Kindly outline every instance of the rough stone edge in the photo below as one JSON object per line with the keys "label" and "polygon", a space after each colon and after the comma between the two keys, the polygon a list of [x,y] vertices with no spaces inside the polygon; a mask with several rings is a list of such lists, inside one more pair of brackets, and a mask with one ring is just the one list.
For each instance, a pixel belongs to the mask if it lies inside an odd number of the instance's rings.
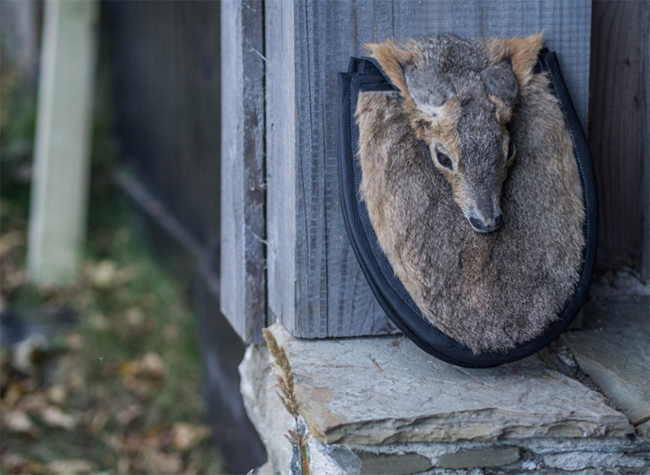
{"label": "rough stone edge", "polygon": [[[324,444],[312,439],[309,443],[313,473],[325,473],[333,475],[358,475],[360,471],[360,460],[356,453],[397,454],[413,453],[429,458],[434,466],[439,456],[466,450],[499,449],[514,447],[519,449],[521,456],[516,463],[499,468],[499,473],[508,474],[534,473],[542,475],[554,473],[570,473],[574,475],[618,474],[620,470],[624,470],[625,475],[650,474],[650,439],[638,437],[619,437],[615,438],[527,438],[476,442],[468,441],[445,443],[440,442],[373,445],[348,445]],[[286,440],[268,428],[270,422],[268,415],[270,409],[282,415],[284,411],[278,399],[270,393],[272,387],[268,350],[262,346],[251,344],[240,367],[242,378],[242,392],[246,409],[267,448],[274,473],[289,475],[291,448]],[[485,472],[481,469],[450,469],[433,467],[422,474],[439,475],[481,475],[495,472]],[[258,385],[260,390],[256,393],[248,376],[254,375],[264,379],[264,385]],[[292,418],[285,412],[285,420],[280,425],[286,429],[291,428]],[[624,466],[617,466],[604,462],[611,459],[617,459]],[[570,471],[561,468],[562,463],[575,468]],[[557,467],[548,467],[544,458]],[[600,465],[597,467],[588,467],[589,463]],[[584,467],[576,471],[575,467]]]}
{"label": "rough stone edge", "polygon": [[[600,422],[581,419],[573,419],[575,431],[571,437],[622,437],[634,434],[634,429],[625,415],[621,413],[601,391],[594,390],[597,386],[588,385],[576,378],[558,371],[560,373],[601,396],[603,404],[612,410],[612,415]],[[325,432],[321,430],[315,416],[309,409],[308,405],[304,405],[300,411],[312,435],[322,444],[343,444],[358,443],[348,439],[345,434],[354,433],[356,438],[367,432],[367,443],[376,443],[377,427],[371,427],[372,421],[349,423],[331,427]],[[437,436],[433,435],[427,438],[423,438],[410,429],[415,423],[422,430],[429,426],[435,427],[446,420],[453,420],[454,414],[416,418],[395,419],[395,427],[391,427],[388,435],[380,442],[384,444],[430,442],[444,442],[452,437],[450,433],[441,433]],[[454,437],[458,440],[487,441],[505,438],[558,437],[558,431],[568,420],[552,424],[529,424],[527,432],[515,433],[507,429],[488,432],[472,438]],[[295,340],[281,324],[277,323],[269,327],[280,345],[286,347],[291,355],[291,342]],[[485,409],[479,412],[489,418],[496,410]],[[482,418],[477,418],[476,424],[480,427],[484,425]],[[297,392],[304,397],[310,397],[302,393],[302,389],[298,385]],[[419,435],[427,431],[418,430]],[[520,431],[523,426],[516,426]]]}

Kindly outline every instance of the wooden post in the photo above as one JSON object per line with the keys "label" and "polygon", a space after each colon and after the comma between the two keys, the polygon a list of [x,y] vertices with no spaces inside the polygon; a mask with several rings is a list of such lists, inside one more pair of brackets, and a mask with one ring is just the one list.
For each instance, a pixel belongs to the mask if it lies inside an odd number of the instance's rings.
{"label": "wooden post", "polygon": [[221,5],[222,103],[222,152],[221,277],[220,299],[222,312],[245,342],[262,342],[262,329],[265,323],[266,308],[265,245],[264,106],[263,5],[262,0],[224,0]]}
{"label": "wooden post", "polygon": [[525,2],[506,0],[449,0],[429,1],[395,0],[391,2],[359,1],[267,0],[265,4],[266,105],[268,284],[269,316],[279,319],[296,337],[356,336],[392,332],[394,328],[375,301],[357,263],[348,240],[340,210],[337,167],[338,141],[338,106],[337,73],[346,70],[349,56],[364,54],[363,44],[392,37],[403,38],[441,32],[451,32],[470,38],[529,35],[544,30],[546,45],[557,52],[567,84],[582,122],[586,125],[588,98],[591,8],[591,0],[532,0]]}
{"label": "wooden post", "polygon": [[650,21],[650,3],[643,2],[596,1],[593,6],[593,38],[592,43],[590,125],[589,141],[594,160],[599,189],[600,223],[598,258],[597,266],[601,271],[627,267],[639,272],[644,279],[650,279],[650,134],[648,126],[650,117]]}
{"label": "wooden post", "polygon": [[35,178],[32,192],[28,255],[28,275],[30,281],[41,285],[64,284],[73,279],[78,262],[80,246],[83,239],[87,205],[90,141],[96,56],[96,27],[99,3],[95,0],[47,0],[45,9],[35,153]]}

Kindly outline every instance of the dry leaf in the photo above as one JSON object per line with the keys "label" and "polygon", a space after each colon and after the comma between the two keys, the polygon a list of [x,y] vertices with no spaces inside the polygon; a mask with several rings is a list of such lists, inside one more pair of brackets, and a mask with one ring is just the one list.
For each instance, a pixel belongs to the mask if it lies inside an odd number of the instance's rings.
{"label": "dry leaf", "polygon": [[77,423],[76,419],[72,416],[63,412],[59,409],[53,406],[49,406],[44,409],[41,414],[41,418],[43,422],[47,425],[51,427],[57,428],[61,428],[66,430],[70,430],[74,428]]}
{"label": "dry leaf", "polygon": [[163,474],[179,473],[182,467],[182,462],[180,456],[175,454],[168,454],[163,452],[150,450],[152,451],[146,451],[144,455],[144,463],[150,473]]}
{"label": "dry leaf", "polygon": [[169,431],[169,426],[161,420],[148,430],[144,435],[144,441],[145,445],[154,449],[158,450],[169,447],[171,444],[171,435]]}
{"label": "dry leaf", "polygon": [[108,260],[103,260],[93,267],[91,279],[94,286],[101,288],[109,288],[114,282],[116,277],[117,269],[115,262]]}
{"label": "dry leaf", "polygon": [[17,406],[26,411],[32,413],[40,413],[44,408],[48,406],[47,396],[44,391],[35,391],[29,393],[25,393],[17,405]]}
{"label": "dry leaf", "polygon": [[142,415],[142,407],[138,404],[129,404],[127,407],[119,411],[116,416],[117,421],[122,425],[127,425]]}
{"label": "dry leaf", "polygon": [[67,396],[65,387],[62,385],[55,385],[50,387],[47,391],[47,396],[50,402],[58,406],[62,406],[65,402]]}
{"label": "dry leaf", "polygon": [[46,466],[40,463],[27,460],[18,454],[4,453],[3,452],[1,462],[3,471],[14,474],[27,474],[32,475],[49,473]]}
{"label": "dry leaf", "polygon": [[24,435],[28,435],[32,437],[37,437],[39,432],[27,414],[22,411],[17,410],[11,411],[2,414],[3,424],[11,432]]}
{"label": "dry leaf", "polygon": [[182,474],[180,475],[198,475],[203,472],[199,469],[199,468],[195,462],[190,462],[186,467],[184,471],[180,473]]}
{"label": "dry leaf", "polygon": [[[26,380],[21,380],[10,383],[2,399],[2,403],[3,409],[10,409],[16,406],[16,405],[23,397],[28,391],[28,389],[26,386]],[[4,373],[4,367],[3,370]]]}
{"label": "dry leaf", "polygon": [[188,423],[178,423],[173,425],[172,432],[173,442],[175,449],[182,451],[192,448],[201,442],[209,438],[211,434],[211,430],[208,426],[187,424]]}
{"label": "dry leaf", "polygon": [[17,230],[12,230],[0,236],[0,258],[15,248],[25,243],[25,235],[23,231]]}
{"label": "dry leaf", "polygon": [[120,364],[119,371],[122,377],[126,378],[134,376],[139,370],[139,361],[135,360],[128,360],[130,361],[125,361]]}
{"label": "dry leaf", "polygon": [[68,375],[68,386],[72,392],[76,392],[83,389],[87,387],[86,382],[82,373],[80,369],[70,370],[70,372]]}
{"label": "dry leaf", "polygon": [[141,360],[132,360],[123,362],[120,366],[120,372],[123,377],[137,376],[149,379],[159,379],[163,377],[165,368],[164,363],[160,357],[160,356],[153,352],[149,352]]}
{"label": "dry leaf", "polygon": [[145,316],[142,310],[136,307],[135,307],[128,310],[126,314],[126,319],[129,325],[134,327],[138,327],[142,325],[145,320]]}
{"label": "dry leaf", "polygon": [[101,313],[97,313],[90,316],[89,319],[90,322],[93,327],[98,330],[105,330],[109,325],[108,319],[102,314]]}
{"label": "dry leaf", "polygon": [[100,434],[103,430],[108,420],[108,412],[105,410],[100,410],[90,415],[86,420],[88,420],[87,428],[90,433],[94,435]]}
{"label": "dry leaf", "polygon": [[128,377],[123,380],[124,386],[140,397],[146,396],[152,392],[156,387],[149,382],[141,380],[135,377]]}
{"label": "dry leaf", "polygon": [[119,459],[117,465],[117,469],[119,474],[124,474],[126,475],[131,473],[132,472],[130,468],[130,462],[128,458],[124,457]]}
{"label": "dry leaf", "polygon": [[65,339],[65,343],[68,350],[73,351],[78,351],[82,347],[83,341],[81,335],[76,333],[68,335]]}
{"label": "dry leaf", "polygon": [[34,334],[16,345],[14,350],[13,359],[13,366],[26,375],[31,375],[35,367],[35,363],[38,359],[40,354],[46,349],[48,345],[45,336],[40,334]]}
{"label": "dry leaf", "polygon": [[108,434],[103,439],[106,445],[111,449],[117,452],[121,452],[123,449],[123,442],[122,437],[112,434]]}
{"label": "dry leaf", "polygon": [[51,473],[71,475],[90,473],[94,470],[94,466],[88,461],[79,459],[77,460],[58,460],[50,462],[47,466]]}
{"label": "dry leaf", "polygon": [[141,363],[140,372],[145,376],[152,378],[162,378],[164,375],[164,364],[160,356],[152,352],[148,352],[143,358],[140,363]]}

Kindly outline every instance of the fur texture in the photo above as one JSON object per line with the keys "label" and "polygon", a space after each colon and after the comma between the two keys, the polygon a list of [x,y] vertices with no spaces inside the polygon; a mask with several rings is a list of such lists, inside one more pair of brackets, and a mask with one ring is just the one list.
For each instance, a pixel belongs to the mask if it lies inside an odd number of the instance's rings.
{"label": "fur texture", "polygon": [[[584,244],[582,228],[585,216],[581,187],[571,139],[556,99],[550,91],[548,79],[544,74],[533,74],[531,67],[522,68],[516,55],[530,57],[537,54],[542,37],[538,40],[526,39],[524,51],[515,50],[508,39],[473,43],[458,40],[462,43],[458,75],[469,63],[478,76],[491,67],[502,68],[505,61],[511,63],[516,79],[516,100],[512,99],[513,85],[511,79],[498,77],[499,71],[494,72],[497,83],[504,82],[507,98],[488,110],[491,115],[499,115],[499,107],[509,109],[503,122],[517,150],[517,158],[502,188],[501,206],[506,219],[500,230],[487,234],[479,234],[473,231],[459,210],[448,180],[433,165],[426,155],[425,137],[413,119],[424,99],[415,99],[405,80],[399,92],[364,92],[360,94],[356,114],[360,134],[358,154],[362,171],[361,193],[380,243],[398,277],[426,318],[448,335],[466,344],[476,353],[487,351],[507,351],[539,336],[557,316],[572,295],[578,282]],[[462,150],[464,137],[456,131],[464,111],[453,101],[459,87],[452,79],[450,84],[434,85],[431,107],[446,110],[437,114],[444,122],[438,125]],[[422,42],[457,41],[448,36],[443,39],[432,37]],[[421,47],[411,58],[421,58],[426,55]],[[481,83],[489,90],[492,79]],[[417,50],[418,42],[409,45]]]}
{"label": "fur texture", "polygon": [[465,40],[453,35],[434,35],[417,41],[411,40],[399,44],[391,40],[367,46],[372,56],[376,58],[403,98],[403,106],[417,138],[423,139],[429,147],[435,165],[452,186],[455,201],[475,231],[485,233],[498,229],[503,221],[500,201],[503,183],[515,155],[507,128],[519,91],[530,80],[542,39],[541,34],[525,38],[496,39],[486,42]]}

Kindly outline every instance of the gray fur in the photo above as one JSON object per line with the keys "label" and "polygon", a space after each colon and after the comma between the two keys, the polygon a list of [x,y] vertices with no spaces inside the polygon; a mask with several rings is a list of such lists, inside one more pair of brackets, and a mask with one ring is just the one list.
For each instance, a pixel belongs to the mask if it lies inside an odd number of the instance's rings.
{"label": "gray fur", "polygon": [[[420,124],[433,156],[437,147],[441,147],[440,138],[427,137],[426,127],[434,123],[436,118],[445,113],[441,108],[451,97],[456,99],[460,113],[455,130],[461,145],[449,156],[456,156],[453,177],[434,160],[453,187],[457,203],[473,228],[479,232],[489,232],[499,228],[503,216],[500,205],[501,188],[507,174],[508,164],[505,156],[507,152],[503,114],[508,115],[518,93],[518,84],[509,59],[505,59],[496,64],[490,64],[491,54],[483,42],[469,41],[453,35],[435,35],[409,44],[418,53],[413,60],[403,65],[404,79],[419,115],[415,122]],[[502,114],[498,114],[498,106],[503,108]]]}
{"label": "gray fur", "polygon": [[[426,318],[448,335],[466,344],[476,353],[509,350],[539,336],[557,317],[573,294],[578,281],[582,259],[584,210],[579,176],[573,153],[573,144],[556,99],[550,92],[546,75],[538,74],[518,90],[517,104],[510,124],[511,138],[517,146],[517,161],[511,168],[503,188],[501,206],[506,219],[502,229],[486,235],[475,234],[457,208],[446,180],[427,160],[424,143],[417,139],[410,119],[398,94],[393,92],[369,92],[360,94],[357,109],[357,122],[360,130],[359,159],[363,174],[361,192],[380,243],[397,275]],[[458,122],[462,147],[467,156],[484,156],[499,138],[483,122],[495,116],[488,103],[477,101],[463,112]],[[469,68],[480,79],[480,72],[492,66],[476,47],[462,42],[457,50],[450,51],[447,57],[465,61],[455,69]],[[463,172],[470,180],[485,181],[502,179],[482,163],[467,163]],[[447,70],[452,78],[456,72],[452,64]],[[431,42],[446,42],[444,38],[432,38]],[[467,89],[462,80],[457,90]],[[488,207],[490,197],[482,197]]]}
{"label": "gray fur", "polygon": [[418,45],[421,49],[422,56],[415,61],[404,66],[404,74],[407,86],[416,104],[422,111],[427,112],[431,110],[430,106],[438,107],[445,103],[448,99],[459,94],[468,94],[473,90],[477,90],[479,73],[488,66],[488,55],[484,48],[480,48],[477,43],[468,41],[453,35],[442,34],[424,38],[418,41]]}
{"label": "gray fur", "polygon": [[510,63],[507,61],[503,61],[495,66],[487,68],[480,73],[481,79],[487,91],[501,99],[506,105],[511,106],[514,104],[518,91],[518,85]]}

